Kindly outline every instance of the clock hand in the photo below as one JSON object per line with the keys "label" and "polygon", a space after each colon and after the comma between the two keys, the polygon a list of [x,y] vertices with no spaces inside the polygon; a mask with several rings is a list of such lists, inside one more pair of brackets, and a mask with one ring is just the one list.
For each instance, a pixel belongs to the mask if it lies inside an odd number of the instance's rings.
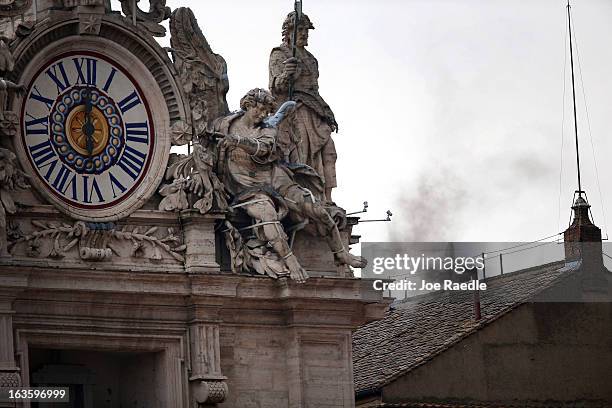
{"label": "clock hand", "polygon": [[91,93],[89,90],[84,94],[85,104],[85,122],[83,126],[82,130],[86,137],[86,149],[90,157],[92,156],[94,148],[94,144],[93,135],[95,130],[92,119],[92,112]]}

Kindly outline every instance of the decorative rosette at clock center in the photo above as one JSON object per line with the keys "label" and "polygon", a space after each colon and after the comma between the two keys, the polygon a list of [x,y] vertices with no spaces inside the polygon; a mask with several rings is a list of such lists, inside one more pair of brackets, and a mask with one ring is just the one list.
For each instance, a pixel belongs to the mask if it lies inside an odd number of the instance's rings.
{"label": "decorative rosette at clock center", "polygon": [[51,142],[62,161],[69,167],[81,174],[100,174],[114,165],[119,159],[125,143],[124,129],[121,117],[113,100],[95,88],[74,88],[58,97],[50,115]]}

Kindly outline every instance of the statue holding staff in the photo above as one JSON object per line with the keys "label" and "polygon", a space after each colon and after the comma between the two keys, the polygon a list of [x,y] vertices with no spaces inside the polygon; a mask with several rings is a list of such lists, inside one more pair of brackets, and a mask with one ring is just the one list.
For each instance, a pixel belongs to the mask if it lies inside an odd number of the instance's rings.
{"label": "statue holding staff", "polygon": [[332,189],[337,186],[335,165],[337,156],[331,133],[339,129],[332,110],[319,93],[318,79],[319,73],[317,59],[307,50],[309,29],[315,29],[308,16],[301,13],[301,6],[296,6],[296,10],[288,15],[282,26],[283,43],[271,51],[269,66],[269,88],[279,104],[291,99],[298,103],[291,119],[283,122],[279,128],[279,143],[287,161],[307,164],[324,178],[324,195],[320,198],[332,204]]}

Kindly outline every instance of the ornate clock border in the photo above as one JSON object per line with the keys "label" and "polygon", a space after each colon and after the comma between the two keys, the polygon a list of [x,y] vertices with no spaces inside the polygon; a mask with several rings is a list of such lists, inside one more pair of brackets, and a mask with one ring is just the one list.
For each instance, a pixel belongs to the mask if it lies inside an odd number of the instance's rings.
{"label": "ornate clock border", "polygon": [[[176,71],[166,53],[145,30],[136,30],[126,22],[124,17],[114,14],[94,16],[100,21],[99,33],[95,36],[82,35],[83,16],[79,15],[72,18],[47,21],[37,25],[29,35],[17,38],[11,45],[15,58],[14,69],[10,76],[14,83],[28,82],[28,72],[41,62],[41,55],[48,56],[54,52],[65,51],[69,49],[97,51],[116,56],[121,55],[125,65],[129,66],[134,76],[138,77],[149,96],[156,123],[156,137],[160,144],[153,172],[146,175],[148,188],[135,194],[138,199],[116,211],[98,212],[94,214],[76,211],[69,207],[63,206],[55,200],[50,200],[70,217],[88,221],[110,221],[122,218],[133,212],[154,194],[163,176],[171,143],[171,125],[184,122],[187,111],[182,89],[176,82]],[[22,163],[25,157],[19,154],[19,146],[14,142],[13,147]],[[44,189],[38,188],[45,196],[49,196]]]}

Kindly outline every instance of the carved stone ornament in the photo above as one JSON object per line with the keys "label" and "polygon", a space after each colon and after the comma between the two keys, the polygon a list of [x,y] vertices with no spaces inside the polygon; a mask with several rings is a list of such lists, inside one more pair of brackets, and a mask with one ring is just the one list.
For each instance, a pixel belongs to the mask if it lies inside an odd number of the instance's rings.
{"label": "carved stone ornament", "polygon": [[225,380],[213,381],[207,380],[209,381],[199,381],[191,383],[191,388],[196,402],[200,407],[209,406],[209,404],[216,404],[224,402],[226,400],[228,393],[228,386]]}
{"label": "carved stone ornament", "polygon": [[100,33],[102,16],[98,14],[79,14],[79,33],[82,35],[97,35]]}
{"label": "carved stone ornament", "polygon": [[137,24],[140,24],[154,36],[163,37],[166,33],[166,29],[158,23],[170,18],[171,13],[171,8],[166,6],[166,0],[149,0],[150,7],[148,12],[144,12],[137,6],[138,0],[121,0],[122,11],[128,19],[136,19]]}
{"label": "carved stone ornament", "polygon": [[7,255],[7,214],[15,214],[17,211],[17,207],[12,197],[12,192],[18,189],[30,188],[26,181],[27,176],[20,170],[16,161],[16,157],[14,153],[6,149],[0,148],[0,256]]}
{"label": "carved stone ornament", "polygon": [[191,140],[190,136],[197,137],[204,134],[207,123],[230,112],[225,98],[229,88],[226,63],[222,56],[214,53],[201,30],[193,13],[189,8],[180,7],[173,12],[170,21],[171,41],[171,50],[175,65],[179,73],[179,79],[188,98],[191,111],[191,129],[185,124],[177,125],[175,137],[175,144],[183,144]]}
{"label": "carved stone ornament", "polygon": [[165,178],[168,183],[160,188],[159,193],[164,197],[159,206],[159,210],[176,211],[191,208],[198,209],[202,214],[214,209],[224,211],[227,207],[227,195],[213,168],[216,161],[214,142],[210,142],[206,135],[206,127],[209,122],[229,112],[226,100],[226,95],[229,87],[225,60],[219,55],[214,53],[200,29],[192,11],[187,8],[179,8],[172,13],[170,24],[171,36],[171,51],[174,58],[174,63],[179,73],[179,80],[188,98],[191,112],[189,122],[181,121],[175,122],[171,130],[174,144],[181,145],[198,139],[190,155],[171,155]]}
{"label": "carved stone ornament", "polygon": [[108,6],[109,4],[109,0],[63,0],[63,5],[68,8],[72,7],[83,6]]}
{"label": "carved stone ornament", "polygon": [[0,372],[0,388],[16,388],[21,386],[21,378],[19,372]]}
{"label": "carved stone ornament", "polygon": [[[13,240],[8,243],[11,252],[23,252],[29,257],[59,259],[67,257],[72,252],[77,251],[80,259],[88,261],[107,261],[114,257],[126,257],[148,259],[154,263],[168,258],[183,263],[185,258],[182,254],[186,248],[181,239],[173,228],[131,226],[127,225],[119,229],[113,223],[86,223],[79,220],[73,224],[35,220],[31,222],[36,230],[26,235],[20,234],[12,234]],[[18,251],[19,246],[24,249]],[[13,231],[17,228],[13,225]]]}
{"label": "carved stone ornament", "polygon": [[4,0],[0,2],[0,17],[11,17],[18,16],[23,14],[30,9],[32,4],[32,0]]}

